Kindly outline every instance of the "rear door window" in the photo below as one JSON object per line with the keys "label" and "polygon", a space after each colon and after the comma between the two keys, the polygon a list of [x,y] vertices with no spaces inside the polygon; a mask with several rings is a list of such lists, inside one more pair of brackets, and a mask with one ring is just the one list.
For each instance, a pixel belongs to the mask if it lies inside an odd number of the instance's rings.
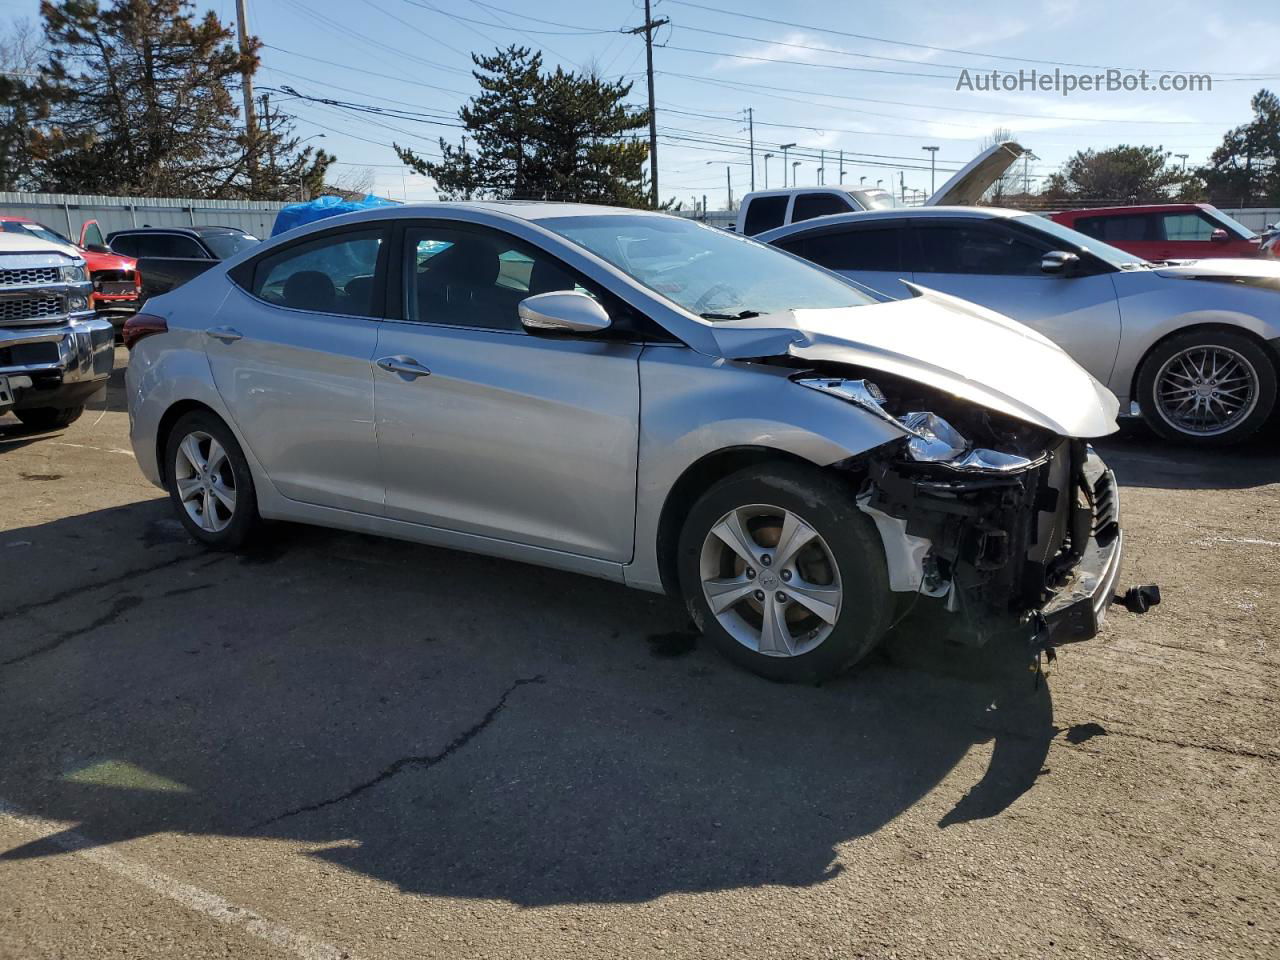
{"label": "rear door window", "polygon": [[266,302],[296,310],[352,316],[377,316],[381,308],[381,255],[386,244],[385,231],[380,229],[334,233],[308,242],[292,245],[278,252],[264,256],[254,263],[250,292]]}
{"label": "rear door window", "polygon": [[798,244],[783,247],[828,269],[843,271],[897,271],[902,269],[900,246],[901,229],[894,227],[882,227],[873,229],[817,230],[801,237]]}
{"label": "rear door window", "polygon": [[955,223],[919,224],[914,229],[919,247],[919,263],[912,265],[913,271],[954,274],[1019,275],[1040,275],[1042,255],[1050,249],[994,223]]}
{"label": "rear door window", "polygon": [[1089,236],[1108,243],[1143,242],[1155,241],[1161,239],[1157,217],[1150,214],[1124,214],[1126,215],[1082,217],[1075,221],[1074,228]]}
{"label": "rear door window", "polygon": [[835,194],[829,193],[808,193],[796,195],[792,212],[792,223],[817,217],[851,212],[853,208],[848,201]]}
{"label": "rear door window", "polygon": [[144,258],[210,259],[204,249],[194,238],[179,234],[157,233],[159,234],[135,234],[132,238],[135,242],[135,252],[127,255]]}
{"label": "rear door window", "polygon": [[789,197],[785,195],[774,195],[753,198],[749,203],[744,225],[744,234],[751,236],[782,225],[784,221]]}

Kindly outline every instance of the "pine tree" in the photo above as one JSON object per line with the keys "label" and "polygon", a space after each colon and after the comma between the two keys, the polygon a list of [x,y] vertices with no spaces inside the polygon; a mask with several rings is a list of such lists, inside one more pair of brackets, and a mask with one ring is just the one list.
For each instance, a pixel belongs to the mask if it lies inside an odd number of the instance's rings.
{"label": "pine tree", "polygon": [[459,147],[440,139],[442,161],[432,162],[397,144],[395,148],[404,163],[433,180],[444,200],[473,198],[575,200],[633,206],[645,205],[647,194],[643,171],[648,148],[633,135],[647,123],[647,113],[624,105],[632,85],[607,81],[594,74],[581,75],[560,69],[543,74],[541,54],[514,45],[491,56],[473,55],[474,75],[482,91],[458,111],[467,136]]}
{"label": "pine tree", "polygon": [[1222,205],[1265,206],[1280,203],[1280,97],[1263,88],[1250,100],[1254,115],[1252,120],[1227,132],[1221,145],[1213,151],[1206,165],[1197,172],[1205,183],[1211,201]]}

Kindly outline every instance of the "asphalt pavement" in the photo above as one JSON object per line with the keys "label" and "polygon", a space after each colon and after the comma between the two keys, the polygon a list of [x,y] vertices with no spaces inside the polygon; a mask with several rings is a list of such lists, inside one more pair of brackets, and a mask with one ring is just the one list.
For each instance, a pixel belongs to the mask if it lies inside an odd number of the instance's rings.
{"label": "asphalt pavement", "polygon": [[936,630],[908,622],[866,667],[820,688],[771,684],[734,668],[689,632],[682,608],[668,599],[569,574],[370,537],[279,524],[246,555],[211,554],[187,539],[161,492],[142,479],[130,454],[119,372],[106,399],[66,430],[32,435],[0,416],[0,957],[451,957],[1274,958],[1280,955],[1280,449],[1274,436],[1226,454],[1192,454],[1136,431],[1101,446],[1120,477],[1128,550],[1124,581],[1160,583],[1165,603],[1142,619],[1115,608],[1101,637],[1064,650],[1047,681],[939,640]]}

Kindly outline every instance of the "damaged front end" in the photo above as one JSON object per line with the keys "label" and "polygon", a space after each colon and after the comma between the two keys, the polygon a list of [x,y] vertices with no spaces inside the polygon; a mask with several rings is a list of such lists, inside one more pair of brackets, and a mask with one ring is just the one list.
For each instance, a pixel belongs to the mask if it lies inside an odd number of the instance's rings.
{"label": "damaged front end", "polygon": [[832,395],[902,428],[903,437],[838,466],[859,474],[858,506],[874,521],[884,543],[891,590],[934,598],[964,622],[955,639],[977,646],[1012,627],[1023,629],[1038,649],[1094,637],[1114,595],[1123,545],[1114,475],[1083,440],[1069,438],[898,378],[856,379],[816,376],[810,371],[793,378],[797,384]]}

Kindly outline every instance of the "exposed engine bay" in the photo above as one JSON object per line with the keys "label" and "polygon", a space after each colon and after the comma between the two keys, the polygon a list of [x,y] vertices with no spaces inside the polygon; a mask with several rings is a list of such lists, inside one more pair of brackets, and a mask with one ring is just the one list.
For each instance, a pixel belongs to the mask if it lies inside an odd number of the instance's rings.
{"label": "exposed engine bay", "polygon": [[859,477],[858,506],[875,522],[884,543],[892,590],[936,599],[966,623],[956,639],[979,646],[996,633],[1020,625],[1039,647],[1050,647],[1095,635],[1118,574],[1120,529],[1114,476],[1083,440],[1064,437],[904,379],[877,374],[875,379],[817,376],[810,370],[793,377],[797,384],[827,393],[901,426],[903,437],[836,466]]}

